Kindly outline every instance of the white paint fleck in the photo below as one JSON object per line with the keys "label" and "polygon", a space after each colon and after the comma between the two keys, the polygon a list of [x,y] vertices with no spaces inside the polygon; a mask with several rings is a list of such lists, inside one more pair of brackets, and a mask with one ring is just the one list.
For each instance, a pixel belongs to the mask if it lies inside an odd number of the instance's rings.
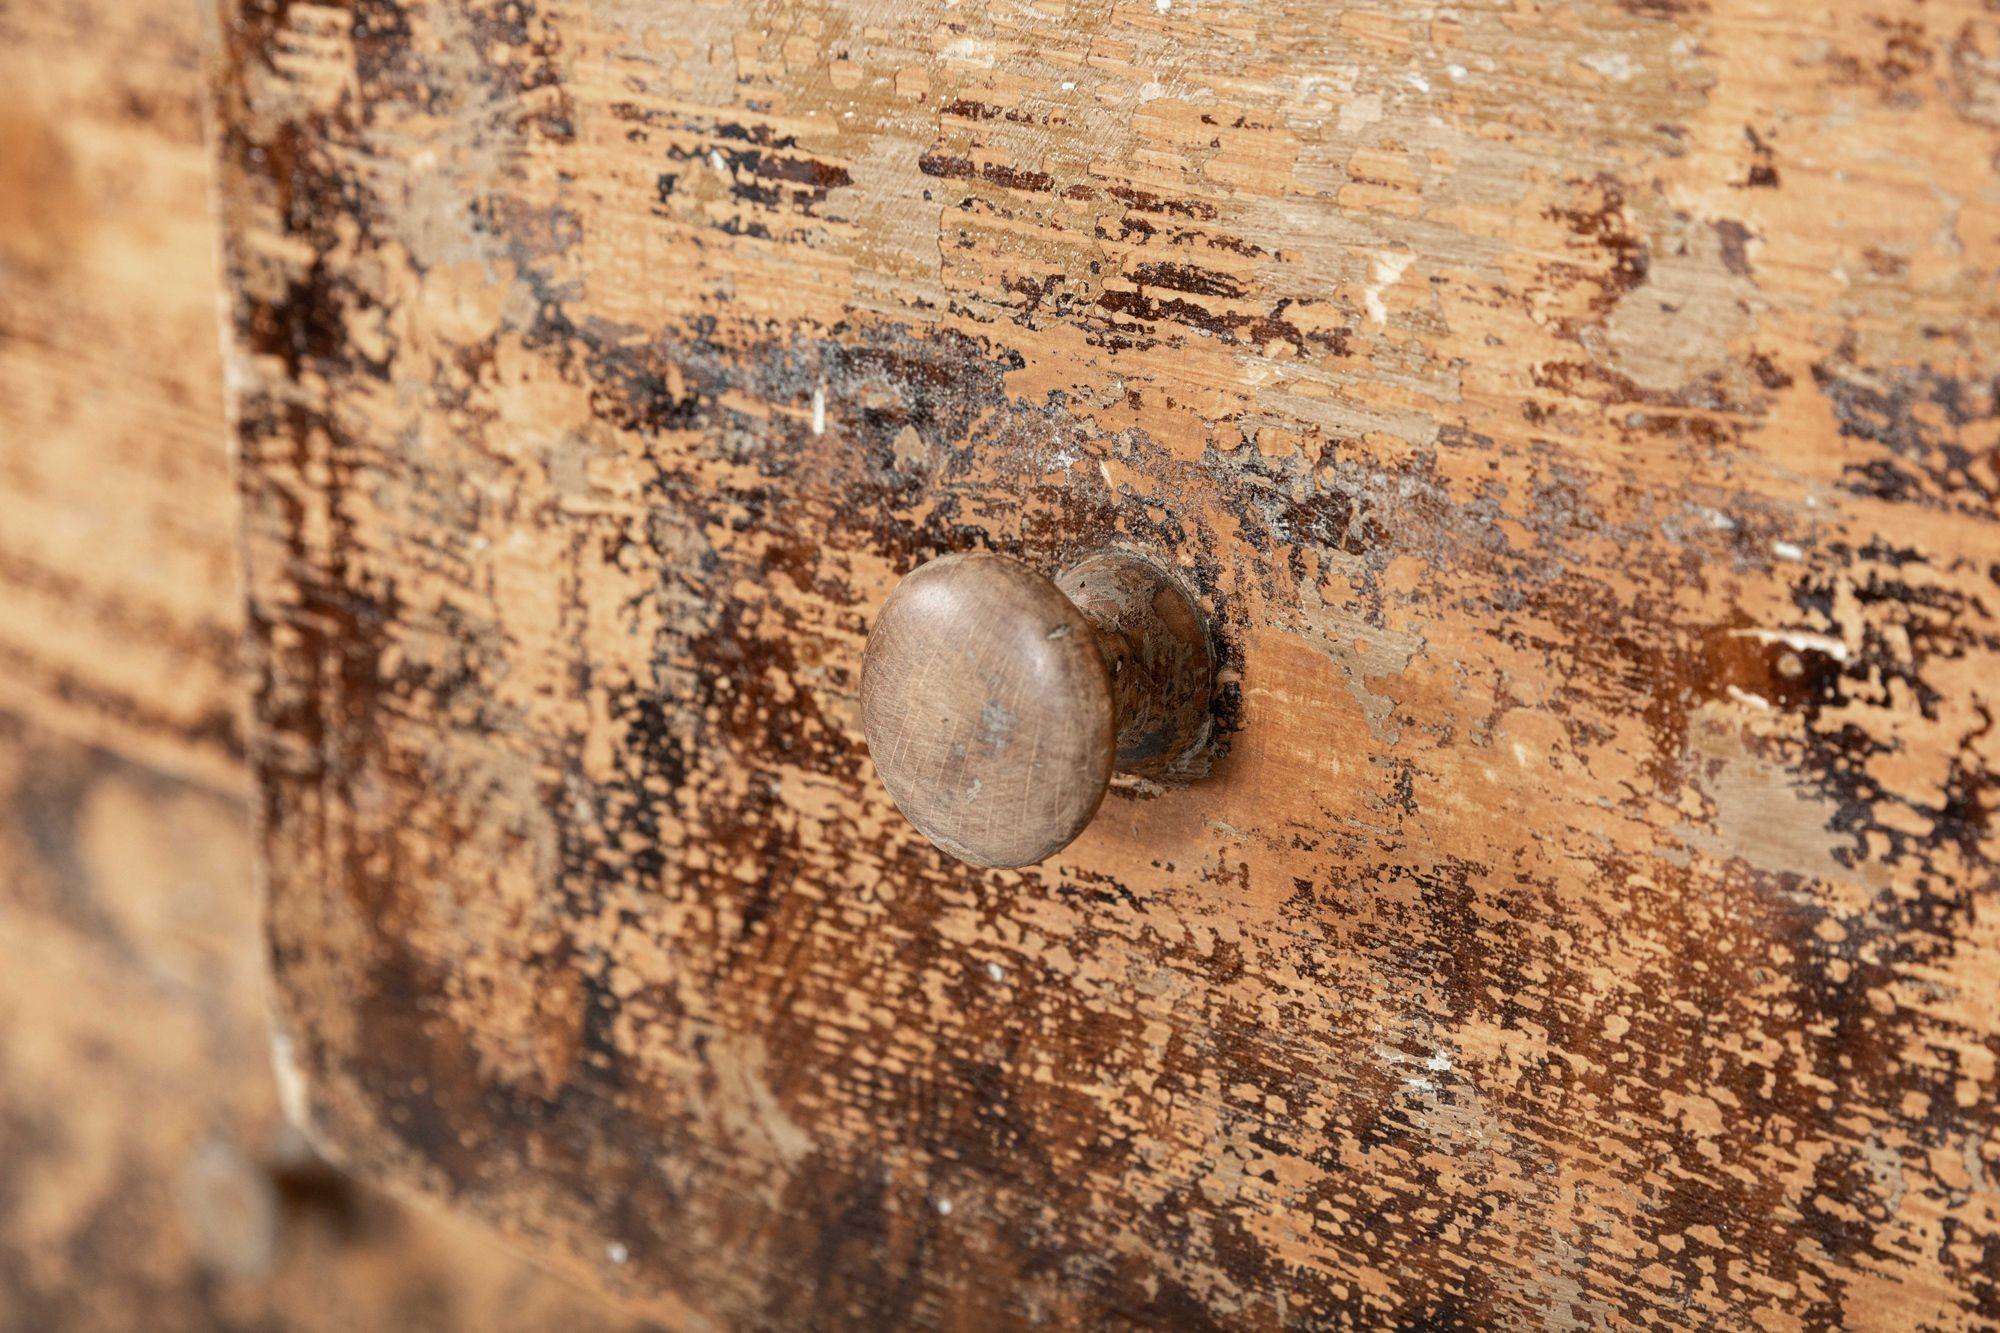
{"label": "white paint fleck", "polygon": [[1772,541],[1771,548],[1774,554],[1783,559],[1795,561],[1802,560],[1804,555],[1803,549],[1792,543],[1784,541]]}
{"label": "white paint fleck", "polygon": [[606,1257],[613,1264],[621,1265],[627,1262],[629,1258],[629,1248],[622,1243],[614,1241],[606,1246]]}
{"label": "white paint fleck", "polygon": [[1347,100],[1341,104],[1338,115],[1338,128],[1342,134],[1352,134],[1382,119],[1383,111],[1382,99],[1380,93],[1371,93]]}
{"label": "white paint fleck", "polygon": [[1171,10],[1172,4],[1172,0],[1155,0],[1155,8],[1157,13],[1166,14]]}
{"label": "white paint fleck", "polygon": [[291,1124],[304,1132],[311,1127],[310,1102],[306,1078],[297,1061],[294,1045],[288,1034],[274,1031],[271,1040],[271,1059],[281,1112]]}
{"label": "white paint fleck", "polygon": [[1405,76],[1407,82],[1420,91],[1428,92],[1432,89],[1430,83],[1420,74],[1413,72]]}
{"label": "white paint fleck", "polygon": [[1399,280],[1414,260],[1414,253],[1405,251],[1379,251],[1372,257],[1369,284],[1364,293],[1364,305],[1372,321],[1378,325],[1386,323],[1387,309],[1381,295]]}
{"label": "white paint fleck", "polygon": [[1062,91],[1073,91],[1077,86],[1075,81],[1071,80],[1066,80],[1061,82],[1060,87]]}
{"label": "white paint fleck", "polygon": [[1798,651],[1822,653],[1844,664],[1849,658],[1848,646],[1841,640],[1828,635],[1796,630],[1750,628],[1730,631],[1732,637],[1751,638],[1762,644],[1778,643]]}
{"label": "white paint fleck", "polygon": [[1630,58],[1623,52],[1603,52],[1581,57],[1581,63],[1596,72],[1615,81],[1623,82],[1631,79],[1633,71]]}
{"label": "white paint fleck", "polygon": [[954,1206],[951,1200],[945,1198],[941,1198],[935,1201],[935,1209],[942,1216],[951,1216]]}
{"label": "white paint fleck", "polygon": [[1004,969],[997,962],[988,962],[985,967],[986,972],[992,980],[997,982],[1003,980],[1005,975]]}
{"label": "white paint fleck", "polygon": [[1438,1051],[1431,1056],[1427,1062],[1427,1067],[1434,1072],[1444,1072],[1452,1069],[1452,1062],[1448,1054],[1443,1051]]}
{"label": "white paint fleck", "polygon": [[811,409],[812,413],[811,428],[814,436],[824,435],[826,423],[826,403],[825,388],[823,384],[815,387],[812,397]]}
{"label": "white paint fleck", "polygon": [[1730,684],[1726,688],[1728,695],[1736,701],[1761,710],[1767,711],[1771,710],[1771,704],[1760,696],[1743,690],[1734,684]]}
{"label": "white paint fleck", "polygon": [[726,163],[719,150],[712,148],[708,156],[708,160],[713,170],[719,173],[725,173],[727,169]]}
{"label": "white paint fleck", "polygon": [[1464,66],[1454,63],[1446,66],[1446,72],[1453,81],[1463,81],[1468,75],[1468,70]]}
{"label": "white paint fleck", "polygon": [[939,53],[944,60],[987,68],[993,67],[997,61],[993,52],[986,44],[968,37],[951,42]]}
{"label": "white paint fleck", "polygon": [[255,381],[252,368],[244,358],[232,354],[226,360],[224,369],[225,387],[233,396]]}

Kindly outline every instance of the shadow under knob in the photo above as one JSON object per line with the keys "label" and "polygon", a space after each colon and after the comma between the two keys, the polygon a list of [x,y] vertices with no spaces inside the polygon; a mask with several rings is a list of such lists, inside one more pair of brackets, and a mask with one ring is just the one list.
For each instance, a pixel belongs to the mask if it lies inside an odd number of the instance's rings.
{"label": "shadow under knob", "polygon": [[1113,551],[1088,558],[1053,580],[1008,557],[986,553],[946,555],[915,570],[892,591],[870,632],[860,681],[864,732],[874,764],[900,810],[934,845],[976,866],[1013,867],[1037,863],[1073,841],[1094,816],[1115,769],[1172,782],[1208,741],[1215,660],[1205,625],[1191,598],[1166,570],[1136,556]]}

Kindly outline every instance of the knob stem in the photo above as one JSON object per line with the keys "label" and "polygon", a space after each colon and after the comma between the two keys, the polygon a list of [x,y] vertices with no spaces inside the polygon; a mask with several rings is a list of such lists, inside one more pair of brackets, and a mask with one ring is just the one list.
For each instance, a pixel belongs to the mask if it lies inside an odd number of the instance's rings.
{"label": "knob stem", "polygon": [[1171,575],[1148,560],[1122,552],[1105,552],[1090,557],[1057,576],[1056,585],[1091,622],[1111,681],[1116,724],[1116,770],[1163,782],[1190,777],[1189,765],[1207,744],[1212,726],[1210,708],[1215,672],[1214,654],[1202,617],[1189,595]]}

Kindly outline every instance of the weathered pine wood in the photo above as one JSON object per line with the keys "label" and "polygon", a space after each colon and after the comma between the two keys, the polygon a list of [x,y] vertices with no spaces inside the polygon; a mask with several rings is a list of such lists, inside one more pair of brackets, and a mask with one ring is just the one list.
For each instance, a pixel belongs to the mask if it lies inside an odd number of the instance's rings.
{"label": "weathered pine wood", "polygon": [[[1492,1323],[1966,1328],[2000,1321],[2000,888],[1995,878],[2000,476],[2000,14],[1976,0],[1487,0],[1378,6],[1184,0],[855,6],[842,0],[224,3],[218,89],[272,949],[288,1050],[317,1132],[352,1165],[463,1208],[656,1312],[726,1325]],[[976,873],[934,851],[895,813],[863,756],[855,686],[868,621],[899,576],[942,552],[995,548],[1047,569],[1110,546],[1172,561],[1200,591],[1226,657],[1216,772],[1176,793],[1117,792],[1068,852],[1028,873]]]}
{"label": "weathered pine wood", "polygon": [[623,1328],[598,1302],[508,1256],[462,1224],[406,1207],[328,1167],[283,1119],[271,1067],[263,941],[242,748],[236,514],[216,320],[221,299],[202,112],[205,44],[200,9],[181,0],[0,0],[0,1331],[286,1329]]}
{"label": "weathered pine wood", "polygon": [[329,1167],[284,1119],[270,1061],[265,978],[249,824],[242,799],[81,743],[33,718],[0,708],[0,1212],[0,1328],[12,1333],[127,1333],[131,1330],[277,1329],[350,1333],[357,1329],[637,1329],[584,1292],[541,1273],[459,1220],[408,1206]]}
{"label": "weathered pine wood", "polygon": [[216,321],[219,286],[201,93],[202,44],[197,14],[163,13],[161,5],[11,0],[0,7],[0,606],[0,706],[50,721],[63,731],[214,786],[245,791],[236,506],[230,477]]}

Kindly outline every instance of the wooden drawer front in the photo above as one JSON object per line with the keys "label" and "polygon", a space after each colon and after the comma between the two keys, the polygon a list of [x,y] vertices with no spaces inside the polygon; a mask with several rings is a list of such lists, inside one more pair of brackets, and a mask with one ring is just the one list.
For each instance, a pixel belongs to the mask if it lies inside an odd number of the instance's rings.
{"label": "wooden drawer front", "polygon": [[[664,1317],[734,1325],[1548,1323],[1958,1326],[2000,1319],[2000,881],[1995,881],[2000,498],[2000,16],[1975,0],[1339,4],[1227,3],[373,3],[345,9],[225,2],[217,74],[272,947],[287,1082],[320,1136],[354,1166],[446,1199]],[[941,552],[994,548],[1048,571],[1107,547],[1169,562],[1199,593],[1224,657],[1215,771],[1184,791],[1121,784],[1077,843],[1032,870],[977,872],[931,849],[889,803],[861,743],[856,674],[871,616],[900,575]]]}

